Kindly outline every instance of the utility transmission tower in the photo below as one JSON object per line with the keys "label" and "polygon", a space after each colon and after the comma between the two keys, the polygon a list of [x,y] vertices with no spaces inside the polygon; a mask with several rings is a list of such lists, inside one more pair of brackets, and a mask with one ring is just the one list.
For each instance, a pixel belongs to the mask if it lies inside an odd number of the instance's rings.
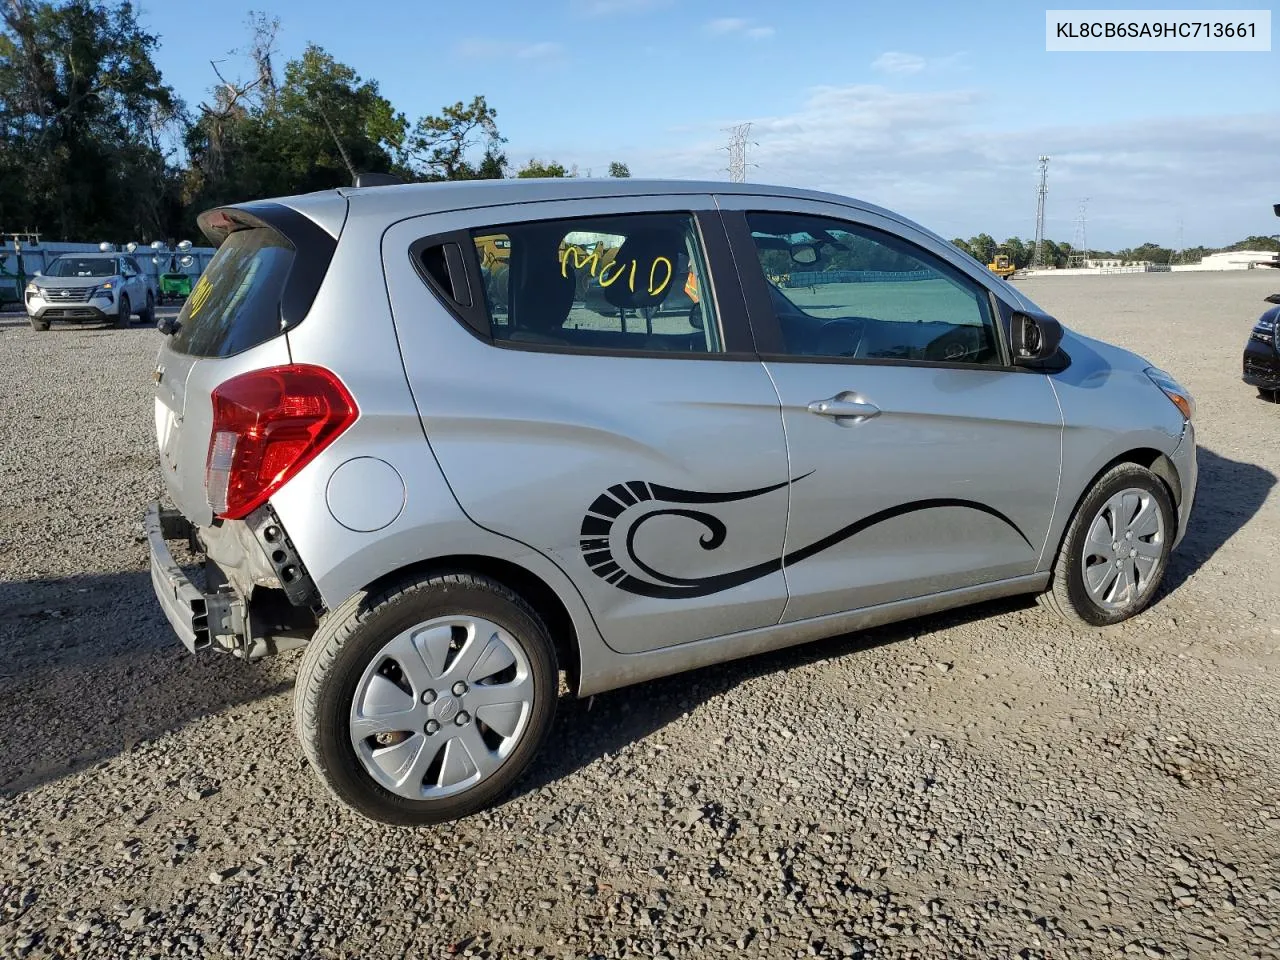
{"label": "utility transmission tower", "polygon": [[1031,265],[1032,270],[1043,265],[1042,259],[1044,235],[1044,224],[1045,202],[1047,191],[1047,170],[1050,157],[1042,154],[1039,158],[1040,177],[1039,181],[1034,250]]}
{"label": "utility transmission tower", "polygon": [[730,136],[730,141],[727,147],[729,154],[728,174],[731,182],[745,182],[747,165],[746,154],[748,143],[748,136],[752,124],[749,122],[726,128]]}
{"label": "utility transmission tower", "polygon": [[1076,226],[1072,244],[1072,251],[1068,265],[1077,264],[1081,267],[1087,267],[1088,254],[1086,226],[1087,222],[1087,206],[1090,198],[1085,197],[1080,199],[1077,217],[1075,222]]}

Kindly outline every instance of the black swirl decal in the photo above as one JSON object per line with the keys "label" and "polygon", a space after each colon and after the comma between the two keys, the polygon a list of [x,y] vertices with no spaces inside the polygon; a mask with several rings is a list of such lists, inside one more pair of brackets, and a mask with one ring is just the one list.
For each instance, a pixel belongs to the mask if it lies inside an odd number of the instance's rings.
{"label": "black swirl decal", "polygon": [[642,481],[614,485],[595,499],[583,520],[580,532],[580,548],[589,567],[603,580],[633,594],[662,599],[696,598],[711,595],[761,578],[813,556],[887,520],[925,510],[943,508],[960,508],[979,511],[995,518],[1014,530],[1030,549],[1035,549],[1022,531],[1002,512],[976,501],[953,498],[936,498],[913,501],[884,509],[852,523],[807,546],[779,557],[745,568],[711,576],[690,579],[673,576],[654,569],[635,554],[636,533],[648,521],[665,515],[690,519],[705,528],[698,544],[707,551],[718,549],[728,536],[724,521],[707,511],[682,507],[648,510],[635,517],[627,527],[624,541],[627,560],[649,580],[631,574],[616,561],[610,542],[614,524],[628,507],[645,502],[706,505],[747,500],[787,487],[787,482],[751,490],[722,493],[710,493],[682,490]]}

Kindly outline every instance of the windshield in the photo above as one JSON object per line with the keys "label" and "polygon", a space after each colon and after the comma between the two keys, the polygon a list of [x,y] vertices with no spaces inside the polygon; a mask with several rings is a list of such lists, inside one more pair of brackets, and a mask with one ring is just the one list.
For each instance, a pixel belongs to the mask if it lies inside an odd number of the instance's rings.
{"label": "windshield", "polygon": [[63,257],[54,261],[45,272],[46,276],[67,278],[76,277],[109,277],[116,274],[116,265],[114,259],[101,257]]}

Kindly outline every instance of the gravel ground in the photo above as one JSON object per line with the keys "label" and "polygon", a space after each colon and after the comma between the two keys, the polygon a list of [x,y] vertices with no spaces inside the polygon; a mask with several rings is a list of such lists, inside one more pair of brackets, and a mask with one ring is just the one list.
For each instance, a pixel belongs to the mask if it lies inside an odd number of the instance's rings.
{"label": "gravel ground", "polygon": [[1276,546],[1280,539],[1280,412],[1238,381],[1245,335],[1280,273],[1248,274],[1122,276],[1028,280],[1023,288],[1070,325],[1140,351],[1184,380],[1199,398],[1201,488],[1191,530],[1172,563],[1165,595],[1146,613],[1118,629],[1070,629],[1024,600],[984,605],[563,704],[550,743],[511,801],[461,823],[414,832],[374,826],[337,807],[313,783],[292,737],[290,689],[297,653],[254,666],[182,651],[151,596],[138,517],[159,491],[149,393],[156,332],[67,328],[36,335],[18,318],[0,322],[0,700],[6,716],[0,774],[0,956],[593,956],[1094,957],[1272,957],[1280,955],[1280,746],[1276,739],[1280,620]]}

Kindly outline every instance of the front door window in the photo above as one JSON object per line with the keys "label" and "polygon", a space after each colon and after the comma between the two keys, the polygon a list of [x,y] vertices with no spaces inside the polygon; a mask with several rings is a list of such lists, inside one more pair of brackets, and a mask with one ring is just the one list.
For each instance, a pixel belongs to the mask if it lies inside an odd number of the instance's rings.
{"label": "front door window", "polygon": [[787,355],[878,361],[909,361],[954,364],[997,365],[1003,363],[988,294],[981,287],[930,254],[897,237],[859,225],[802,214],[762,212],[747,215],[759,262],[766,276]]}

